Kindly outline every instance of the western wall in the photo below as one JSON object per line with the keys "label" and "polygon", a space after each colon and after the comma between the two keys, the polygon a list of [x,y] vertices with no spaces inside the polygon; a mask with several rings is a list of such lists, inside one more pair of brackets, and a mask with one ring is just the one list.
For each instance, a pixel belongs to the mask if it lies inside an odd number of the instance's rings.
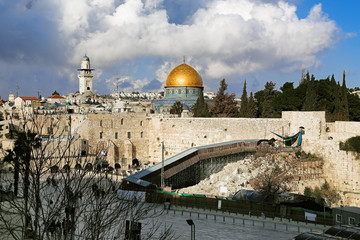
{"label": "western wall", "polygon": [[339,141],[343,141],[352,136],[360,135],[360,122],[345,122],[325,123],[325,112],[282,112],[282,118],[275,119],[255,118],[257,119],[241,118],[182,118],[169,115],[157,115],[145,113],[118,113],[90,114],[76,127],[76,131],[86,142],[84,149],[91,152],[101,148],[106,150],[108,160],[111,165],[118,163],[125,169],[131,162],[136,157],[141,163],[157,163],[161,161],[162,151],[161,142],[164,142],[165,150],[165,159],[192,147],[234,140],[278,138],[272,132],[282,135],[294,135],[299,131],[299,127],[305,127],[302,145],[302,151],[316,154],[324,158],[324,178],[341,192],[341,196],[345,205],[360,206],[360,162],[355,154],[339,150]]}

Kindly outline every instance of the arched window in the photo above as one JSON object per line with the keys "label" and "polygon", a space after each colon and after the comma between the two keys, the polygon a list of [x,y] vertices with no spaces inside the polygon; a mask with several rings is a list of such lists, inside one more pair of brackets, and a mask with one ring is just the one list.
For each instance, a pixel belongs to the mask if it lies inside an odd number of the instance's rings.
{"label": "arched window", "polygon": [[143,121],[140,121],[140,126],[143,126]]}
{"label": "arched window", "polygon": [[124,121],[122,117],[121,122],[121,124],[122,126]]}

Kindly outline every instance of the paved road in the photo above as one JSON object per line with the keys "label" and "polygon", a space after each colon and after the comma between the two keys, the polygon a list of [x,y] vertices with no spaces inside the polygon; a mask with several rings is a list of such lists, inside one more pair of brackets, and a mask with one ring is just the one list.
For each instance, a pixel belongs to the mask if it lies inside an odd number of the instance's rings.
{"label": "paved road", "polygon": [[192,210],[193,212],[182,211],[182,209],[176,208],[179,209],[174,212],[174,210],[167,211],[159,218],[161,222],[167,226],[172,225],[178,239],[183,240],[187,240],[191,239],[191,228],[186,221],[188,219],[192,219],[195,224],[196,239],[200,240],[204,239],[226,239],[230,240],[234,239],[262,239],[267,240],[269,239],[284,240],[292,239],[301,232],[308,232],[310,231],[323,232],[324,226],[307,225],[304,224],[296,225],[296,223],[286,223],[270,219],[265,220],[260,218],[244,216],[243,218],[240,218],[229,215],[225,216],[221,216],[219,211],[215,221],[214,216],[214,211],[211,213],[196,209]]}

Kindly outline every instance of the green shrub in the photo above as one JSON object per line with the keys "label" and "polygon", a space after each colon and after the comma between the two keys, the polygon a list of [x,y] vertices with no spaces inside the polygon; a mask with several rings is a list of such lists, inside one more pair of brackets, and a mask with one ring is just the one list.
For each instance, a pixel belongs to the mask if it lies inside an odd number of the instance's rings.
{"label": "green shrub", "polygon": [[308,197],[313,197],[319,200],[324,199],[326,203],[330,206],[335,203],[337,203],[342,200],[341,199],[341,198],[338,192],[340,192],[335,188],[330,186],[330,185],[326,180],[321,186],[321,187],[316,186],[315,188],[309,187],[305,187],[304,191],[304,195]]}
{"label": "green shrub", "polygon": [[360,136],[356,136],[348,139],[344,142],[340,142],[340,149],[346,151],[351,151],[355,152],[360,153]]}
{"label": "green shrub", "polygon": [[305,187],[304,191],[304,195],[308,197],[311,197],[312,195],[312,189],[309,187]]}

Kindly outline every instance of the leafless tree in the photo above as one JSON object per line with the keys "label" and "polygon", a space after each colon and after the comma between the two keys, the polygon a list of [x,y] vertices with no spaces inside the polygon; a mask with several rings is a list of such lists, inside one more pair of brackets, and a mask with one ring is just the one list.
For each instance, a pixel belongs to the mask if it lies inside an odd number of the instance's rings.
{"label": "leafless tree", "polygon": [[268,152],[260,156],[256,156],[253,160],[251,167],[251,171],[257,172],[256,173],[250,182],[252,186],[255,190],[259,190],[262,194],[265,201],[271,202],[275,200],[275,196],[280,193],[287,192],[291,190],[294,178],[294,174],[296,170],[296,166],[295,159],[291,158],[286,158],[284,154]]}
{"label": "leafless tree", "polygon": [[[106,157],[99,153],[104,150],[100,146],[91,154],[82,154],[80,150],[80,137],[71,132],[69,115],[50,115],[46,116],[36,115],[24,115],[24,119],[17,123],[13,149],[6,152],[4,158],[15,170],[15,165],[18,165],[19,173],[18,183],[19,187],[18,196],[7,192],[7,199],[2,199],[0,213],[0,236],[16,239],[30,238],[35,239],[124,239],[138,239],[140,223],[142,228],[141,239],[148,239],[154,236],[158,239],[170,239],[175,237],[171,227],[162,227],[160,222],[156,220],[163,212],[154,210],[158,206],[144,202],[144,194],[133,192],[122,191],[120,182],[116,181],[106,164]],[[13,178],[8,174],[1,179],[2,184],[13,183]]]}

